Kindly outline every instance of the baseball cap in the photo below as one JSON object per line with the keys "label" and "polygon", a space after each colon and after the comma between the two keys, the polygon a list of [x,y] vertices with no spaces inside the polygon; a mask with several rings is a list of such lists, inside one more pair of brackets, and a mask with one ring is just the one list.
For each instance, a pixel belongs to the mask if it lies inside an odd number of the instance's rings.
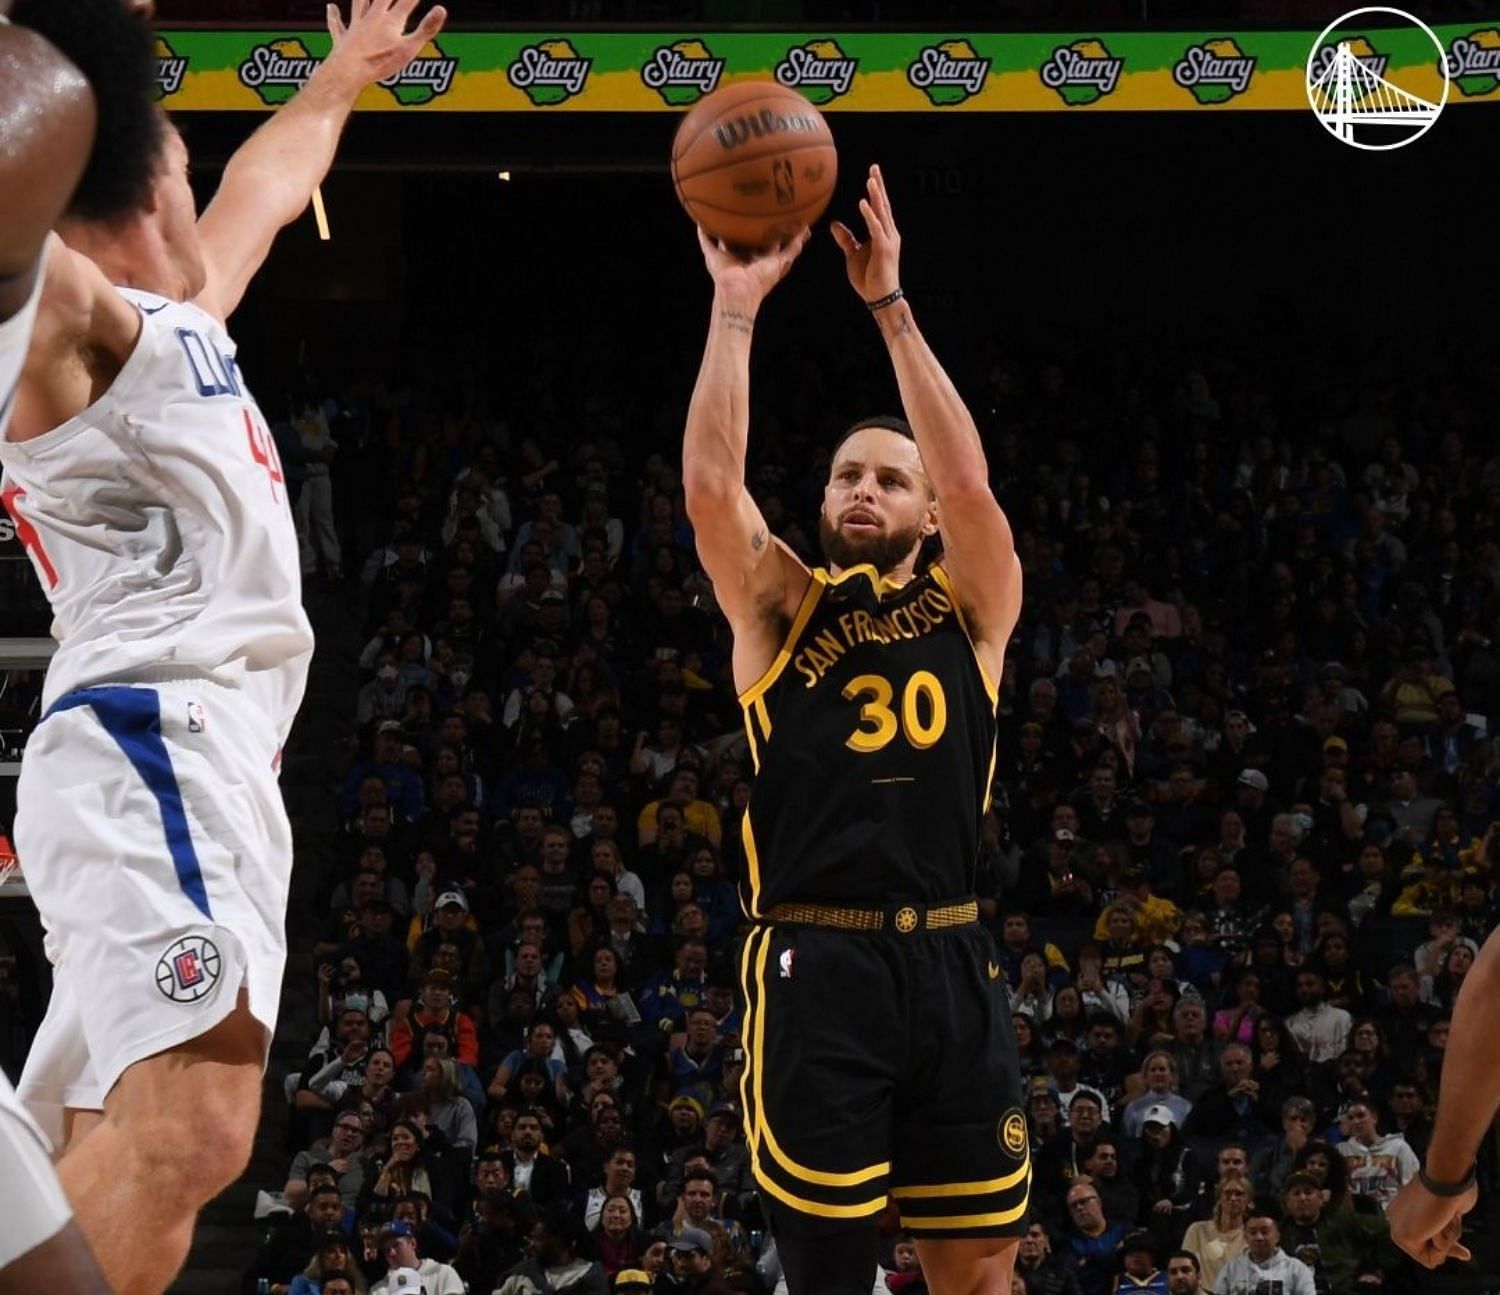
{"label": "baseball cap", "polygon": [[1157,1103],[1148,1108],[1143,1117],[1143,1125],[1153,1123],[1176,1127],[1178,1122],[1176,1117],[1170,1107],[1162,1103]]}
{"label": "baseball cap", "polygon": [[1339,750],[1347,753],[1349,748],[1347,742],[1341,737],[1335,735],[1327,738],[1322,746],[1325,752],[1331,750]]}
{"label": "baseball cap", "polygon": [[1040,1096],[1048,1096],[1055,1102],[1060,1104],[1060,1095],[1056,1086],[1048,1077],[1039,1075],[1033,1077],[1029,1085],[1028,1100]]}
{"label": "baseball cap", "polygon": [[618,1292],[631,1291],[649,1291],[652,1287],[650,1275],[641,1269],[622,1269],[616,1276],[613,1289]]}
{"label": "baseball cap", "polygon": [[415,1234],[409,1224],[402,1220],[391,1220],[384,1224],[380,1233],[380,1241],[384,1242],[391,1239],[400,1238],[413,1238]]}
{"label": "baseball cap", "polygon": [[1117,677],[1118,671],[1115,663],[1111,660],[1105,660],[1095,665],[1094,677],[1100,679]]}
{"label": "baseball cap", "polygon": [[1238,784],[1253,788],[1264,793],[1269,790],[1269,781],[1265,774],[1259,770],[1251,768],[1246,768],[1239,774]]}
{"label": "baseball cap", "polygon": [[1075,840],[1075,835],[1071,830],[1064,828],[1060,828],[1055,831],[1053,840],[1061,842],[1071,842]]}
{"label": "baseball cap", "polygon": [[708,1234],[701,1229],[686,1225],[678,1234],[669,1241],[669,1247],[674,1250],[683,1251],[697,1250],[706,1254],[712,1253],[712,1243]]}
{"label": "baseball cap", "polygon": [[560,603],[565,601],[565,597],[561,591],[549,588],[540,595],[539,601],[543,603]]}
{"label": "baseball cap", "polygon": [[1335,660],[1331,660],[1324,663],[1318,672],[1320,678],[1340,678],[1344,676],[1345,670],[1341,663]]}
{"label": "baseball cap", "polygon": [[422,985],[436,984],[451,988],[455,984],[453,974],[443,968],[435,967],[429,969],[423,977]]}
{"label": "baseball cap", "polygon": [[1139,671],[1143,671],[1148,674],[1152,674],[1152,668],[1150,663],[1147,658],[1138,656],[1130,660],[1126,671],[1127,675]]}
{"label": "baseball cap", "polygon": [[400,734],[402,731],[402,725],[399,720],[389,719],[380,723],[376,730],[378,734],[393,733]]}
{"label": "baseball cap", "polygon": [[707,1119],[724,1118],[738,1125],[741,1121],[741,1114],[737,1106],[731,1100],[717,1103],[708,1113]]}
{"label": "baseball cap", "polygon": [[456,905],[465,911],[469,911],[469,905],[466,897],[460,890],[449,890],[439,895],[434,908],[441,908],[451,905]]}
{"label": "baseball cap", "polygon": [[417,1270],[409,1268],[400,1268],[392,1271],[388,1276],[386,1285],[389,1292],[404,1292],[408,1295],[418,1295],[425,1292],[421,1277]]}

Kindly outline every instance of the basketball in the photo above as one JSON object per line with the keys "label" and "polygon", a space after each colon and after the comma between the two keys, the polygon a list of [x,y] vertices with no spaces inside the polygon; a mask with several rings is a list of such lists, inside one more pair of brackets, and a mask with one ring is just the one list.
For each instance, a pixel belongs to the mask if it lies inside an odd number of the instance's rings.
{"label": "basketball", "polygon": [[759,249],[787,242],[820,217],[831,198],[837,174],[837,156],[831,133],[823,115],[799,93],[770,80],[729,84],[706,97],[687,114],[677,130],[672,152],[672,175],[678,197],[693,220],[711,237],[739,250]]}

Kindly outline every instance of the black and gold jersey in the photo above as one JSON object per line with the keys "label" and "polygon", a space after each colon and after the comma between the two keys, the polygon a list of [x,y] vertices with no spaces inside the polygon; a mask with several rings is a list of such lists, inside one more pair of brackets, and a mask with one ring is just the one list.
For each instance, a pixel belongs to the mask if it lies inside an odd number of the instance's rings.
{"label": "black and gold jersey", "polygon": [[997,689],[982,669],[946,573],[939,564],[903,586],[882,579],[870,565],[857,566],[836,576],[817,568],[781,651],[763,677],[741,695],[756,777],[741,831],[746,861],[741,900],[750,917],[764,916],[772,906],[791,901],[877,907],[900,899],[928,905],[971,895],[995,761]]}

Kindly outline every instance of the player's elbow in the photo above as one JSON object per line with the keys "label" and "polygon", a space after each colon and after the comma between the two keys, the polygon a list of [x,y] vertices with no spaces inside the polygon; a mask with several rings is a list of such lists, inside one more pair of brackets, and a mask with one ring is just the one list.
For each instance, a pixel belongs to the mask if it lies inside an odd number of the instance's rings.
{"label": "player's elbow", "polygon": [[738,498],[744,484],[737,475],[714,466],[685,464],[683,482],[685,507],[689,518],[695,525],[723,514]]}

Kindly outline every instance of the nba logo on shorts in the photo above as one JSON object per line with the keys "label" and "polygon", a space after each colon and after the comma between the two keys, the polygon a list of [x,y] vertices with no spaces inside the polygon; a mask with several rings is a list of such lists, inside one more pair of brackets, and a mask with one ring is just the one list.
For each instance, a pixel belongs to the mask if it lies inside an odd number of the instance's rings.
{"label": "nba logo on shorts", "polygon": [[155,978],[158,989],[171,1001],[185,1003],[197,1002],[207,996],[218,982],[221,972],[221,955],[213,942],[203,937],[189,936],[178,940],[169,946],[158,961]]}
{"label": "nba logo on shorts", "polygon": [[795,949],[786,949],[779,957],[780,978],[792,978]]}
{"label": "nba logo on shorts", "polygon": [[204,709],[200,702],[190,701],[187,706],[188,720],[188,728],[190,733],[202,733],[205,728],[205,714]]}

